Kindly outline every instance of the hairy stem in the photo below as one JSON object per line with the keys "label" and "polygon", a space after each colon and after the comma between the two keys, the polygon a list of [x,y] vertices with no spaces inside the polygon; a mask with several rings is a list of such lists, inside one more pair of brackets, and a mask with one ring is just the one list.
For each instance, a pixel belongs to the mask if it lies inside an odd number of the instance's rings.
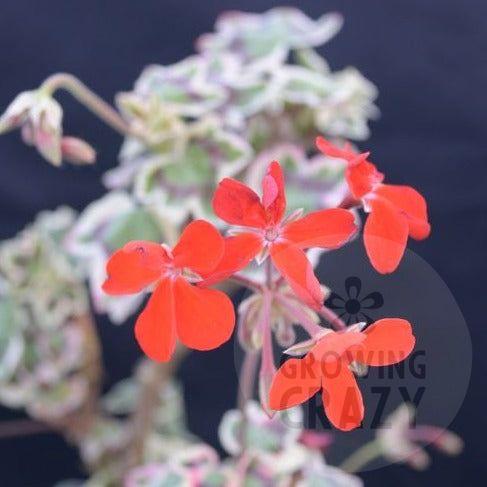
{"label": "hairy stem", "polygon": [[236,283],[244,286],[253,291],[254,291],[258,292],[262,290],[262,286],[259,283],[248,278],[247,277],[237,273],[233,275],[228,279]]}
{"label": "hairy stem", "polygon": [[285,312],[291,320],[296,320],[300,324],[311,337],[323,332],[323,327],[313,321],[299,306],[295,306],[288,300],[279,295],[276,295],[276,298],[283,307]]}
{"label": "hairy stem", "polygon": [[347,329],[346,323],[333,311],[325,306],[323,306],[319,311],[320,316],[322,316],[334,329],[338,331]]}
{"label": "hairy stem", "polygon": [[75,76],[67,73],[57,73],[47,78],[40,87],[41,90],[52,96],[56,90],[62,89],[68,92],[77,100],[89,110],[109,126],[124,136],[129,135],[142,138],[142,135],[136,131],[128,124],[114,108],[91,90]]}
{"label": "hairy stem", "polygon": [[240,372],[239,392],[238,399],[238,408],[243,412],[246,402],[252,398],[255,378],[258,362],[258,356],[257,352],[246,352]]}
{"label": "hairy stem", "polygon": [[268,289],[271,289],[273,283],[272,282],[272,262],[270,258],[268,257],[265,264],[266,266],[265,270],[266,272],[266,285]]}

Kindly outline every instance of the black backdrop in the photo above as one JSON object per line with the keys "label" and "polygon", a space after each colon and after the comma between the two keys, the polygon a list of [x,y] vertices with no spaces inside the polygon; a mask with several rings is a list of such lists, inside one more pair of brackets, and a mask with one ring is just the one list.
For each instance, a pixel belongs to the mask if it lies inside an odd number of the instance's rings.
{"label": "black backdrop", "polygon": [[[333,69],[353,64],[380,87],[381,120],[372,124],[373,136],[367,144],[392,182],[413,184],[428,198],[434,231],[430,240],[412,247],[438,271],[458,300],[471,330],[474,348],[474,362],[469,394],[452,427],[466,439],[467,449],[459,459],[451,460],[436,456],[432,469],[419,475],[397,466],[364,475],[367,485],[419,485],[468,486],[484,484],[485,466],[485,374],[487,366],[484,296],[487,267],[485,252],[487,245],[487,131],[487,3],[483,0],[367,0],[305,0],[284,3],[298,6],[314,17],[329,9],[341,11],[347,20],[343,32],[324,49]],[[143,66],[151,62],[171,63],[191,53],[193,40],[201,33],[211,30],[216,14],[230,7],[260,12],[281,3],[261,0],[233,1],[145,0],[84,1],[64,0],[2,0],[0,8],[0,107],[4,108],[18,91],[35,87],[45,76],[56,71],[68,71],[78,76],[109,101],[117,91],[129,89]],[[0,138],[0,239],[14,235],[42,209],[50,209],[64,203],[80,209],[103,193],[99,175],[114,164],[121,139],[65,96],[67,132],[87,138],[99,151],[99,162],[95,167],[54,169],[18,140],[18,133]],[[216,443],[215,427],[224,410],[232,406],[236,390],[234,368],[221,365],[233,358],[231,344],[215,352],[190,356],[180,371],[186,389],[189,423],[194,432],[209,441]],[[13,486],[48,486],[62,478],[80,476],[77,454],[55,435],[41,435],[0,442],[0,485]],[[99,327],[104,342],[108,384],[128,374],[139,352],[133,342],[131,326],[114,327],[100,319]],[[2,419],[14,419],[20,415],[1,409]]]}

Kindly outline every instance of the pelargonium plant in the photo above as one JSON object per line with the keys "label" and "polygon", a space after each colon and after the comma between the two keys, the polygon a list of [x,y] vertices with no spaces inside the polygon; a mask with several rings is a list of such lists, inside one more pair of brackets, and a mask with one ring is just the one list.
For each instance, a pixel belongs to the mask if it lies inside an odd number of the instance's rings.
{"label": "pelargonium plant", "polygon": [[[152,65],[143,71],[132,91],[117,95],[115,110],[71,74],[54,74],[37,88],[18,95],[0,119],[0,132],[20,128],[23,139],[53,165],[95,163],[96,151],[82,138],[63,135],[63,109],[54,98],[56,90],[64,89],[124,137],[119,164],[103,177],[108,193],[77,215],[67,207],[43,214],[19,235],[0,245],[0,402],[12,407],[22,407],[34,420],[57,430],[78,446],[89,477],[68,485],[185,486],[260,486],[363,485],[357,473],[367,461],[380,456],[423,469],[429,458],[415,444],[432,443],[451,455],[461,450],[461,440],[450,432],[430,426],[411,427],[411,407],[394,412],[364,457],[360,449],[338,468],[324,461],[333,444],[334,433],[308,430],[303,426],[301,404],[320,392],[324,411],[335,431],[356,429],[367,414],[355,377],[367,366],[382,367],[403,361],[415,347],[414,325],[402,317],[386,316],[371,324],[345,324],[324,302],[330,291],[313,271],[321,257],[359,237],[364,212],[363,241],[372,267],[380,274],[392,273],[400,264],[409,237],[422,241],[430,232],[425,199],[412,187],[390,184],[370,159],[370,152],[360,152],[353,144],[368,138],[368,120],[376,116],[376,88],[353,67],[334,72],[316,49],[335,35],[343,24],[340,15],[332,13],[313,20],[295,8],[276,8],[262,14],[228,12],[217,19],[215,32],[199,37],[194,55],[169,66]],[[211,351],[235,336],[243,352],[238,409],[226,412],[219,429],[225,459],[190,433],[185,426],[182,397],[173,372],[188,350]],[[90,294],[94,313],[107,313],[115,324],[133,318],[135,338],[145,356],[132,375],[101,395],[102,349],[88,301]],[[236,285],[247,288],[248,294],[236,311],[229,294]],[[289,358],[279,365],[274,351],[277,343]]]}

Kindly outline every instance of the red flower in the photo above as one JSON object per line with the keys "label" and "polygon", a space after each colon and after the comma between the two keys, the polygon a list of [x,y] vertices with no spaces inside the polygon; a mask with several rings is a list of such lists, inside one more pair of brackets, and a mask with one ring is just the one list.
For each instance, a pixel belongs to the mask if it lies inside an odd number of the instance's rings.
{"label": "red flower", "polygon": [[278,162],[274,161],[270,164],[263,181],[262,199],[250,188],[238,181],[226,178],[217,187],[213,200],[213,207],[216,214],[227,223],[250,229],[248,233],[239,233],[240,238],[245,235],[249,247],[254,246],[254,257],[260,252],[269,252],[275,266],[285,278],[296,294],[307,304],[316,309],[321,309],[324,297],[322,289],[305,254],[304,250],[311,247],[336,248],[347,242],[356,230],[353,214],[343,209],[332,209],[317,211],[300,218],[296,214],[285,220],[286,200],[284,188],[284,180],[281,168]]}
{"label": "red flower", "polygon": [[269,403],[271,409],[278,410],[290,408],[306,401],[321,389],[324,408],[328,418],[335,427],[347,431],[359,426],[364,416],[364,408],[361,393],[349,365],[353,360],[371,366],[384,366],[400,362],[410,354],[414,347],[415,342],[410,323],[403,319],[385,318],[374,323],[363,332],[355,331],[335,332],[331,331],[318,342],[303,359],[292,358],[286,361],[277,372],[271,385]]}
{"label": "red flower", "polygon": [[351,193],[354,198],[361,201],[365,211],[369,213],[364,229],[364,242],[367,253],[372,264],[377,271],[383,273],[389,273],[394,271],[400,263],[406,247],[408,236],[418,240],[426,239],[430,232],[430,224],[428,223],[427,208],[424,198],[413,187],[406,186],[383,184],[384,175],[377,170],[376,166],[367,160],[369,152],[358,154],[353,151],[349,145],[342,149],[338,148],[323,138],[318,136],[316,143],[319,150],[328,156],[343,159],[347,161],[346,179]]}
{"label": "red flower", "polygon": [[253,257],[253,249],[248,249],[245,238],[233,237],[225,240],[211,224],[201,220],[196,220],[189,224],[183,232],[177,245],[172,249],[154,242],[132,241],[113,254],[107,264],[107,278],[103,285],[104,291],[113,295],[138,293],[151,284],[156,286],[145,308],[138,318],[135,327],[136,339],[147,356],[156,361],[168,361],[172,355],[178,337],[187,347],[199,350],[209,350],[217,347],[229,339],[234,328],[235,320],[233,305],[227,296],[220,291],[204,287],[224,279],[246,265]]}

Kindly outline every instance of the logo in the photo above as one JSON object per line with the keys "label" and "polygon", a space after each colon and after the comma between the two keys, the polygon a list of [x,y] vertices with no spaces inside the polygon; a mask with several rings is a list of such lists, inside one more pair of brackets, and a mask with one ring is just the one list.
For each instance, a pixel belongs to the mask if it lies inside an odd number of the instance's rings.
{"label": "logo", "polygon": [[374,310],[378,310],[383,307],[384,303],[383,295],[377,291],[367,292],[362,292],[362,282],[360,278],[356,276],[351,276],[346,279],[344,285],[344,294],[341,295],[332,291],[326,302],[326,306],[335,311],[344,322],[348,325],[360,322],[365,322],[368,324],[375,320],[370,316]]}

